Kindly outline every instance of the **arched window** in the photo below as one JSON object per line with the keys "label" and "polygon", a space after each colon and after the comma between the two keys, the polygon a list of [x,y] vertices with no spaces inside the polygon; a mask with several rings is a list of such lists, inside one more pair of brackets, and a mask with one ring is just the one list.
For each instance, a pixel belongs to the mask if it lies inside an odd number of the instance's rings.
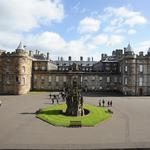
{"label": "arched window", "polygon": [[23,77],[22,80],[22,85],[25,85],[25,77]]}
{"label": "arched window", "polygon": [[22,66],[22,73],[25,73],[25,66]]}

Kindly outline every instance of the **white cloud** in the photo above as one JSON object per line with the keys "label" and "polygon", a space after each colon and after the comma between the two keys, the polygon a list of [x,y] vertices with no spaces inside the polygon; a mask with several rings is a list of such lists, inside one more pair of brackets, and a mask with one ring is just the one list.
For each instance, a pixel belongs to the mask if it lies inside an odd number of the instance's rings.
{"label": "white cloud", "polygon": [[91,36],[90,35],[82,36],[78,39],[74,40],[66,41],[58,34],[53,32],[44,32],[40,34],[32,35],[32,34],[23,39],[24,42],[27,43],[27,49],[33,49],[33,50],[37,49],[44,53],[44,52],[48,51],[52,54],[51,58],[54,58],[55,55],[55,58],[59,56],[62,56],[66,58],[69,56],[72,56],[73,59],[79,59],[80,56],[88,57],[89,56],[94,56],[97,54],[93,54],[93,49],[88,47],[88,42],[91,38]]}
{"label": "white cloud", "polygon": [[93,38],[92,43],[95,45],[99,45],[106,44],[108,39],[108,36],[105,34],[101,34]]}
{"label": "white cloud", "polygon": [[12,47],[13,48],[17,48],[17,46],[18,42],[22,39],[22,35],[12,32],[1,31],[0,34],[0,49],[5,49],[6,50],[13,51]]}
{"label": "white cloud", "polygon": [[44,33],[34,35],[30,35],[28,36],[24,39],[27,44],[28,42],[28,46],[29,44],[32,48],[37,49],[39,49],[49,51],[47,50],[52,51],[55,53],[59,52],[62,53],[64,53],[60,51],[62,50],[66,50],[63,48],[66,46],[66,42],[65,41],[59,34],[52,32],[42,32]]}
{"label": "white cloud", "polygon": [[150,47],[150,40],[145,40],[147,41],[144,41],[134,44],[135,50],[137,54],[139,52],[142,51],[146,54],[147,54],[147,52]]}
{"label": "white cloud", "polygon": [[112,46],[121,44],[123,41],[124,37],[120,35],[114,35],[116,34],[108,36],[107,34],[101,34],[93,38],[92,43],[95,45],[103,45],[104,44],[110,47]]}
{"label": "white cloud", "polygon": [[123,41],[124,37],[120,35],[111,35],[108,40],[107,45],[111,47],[112,46],[121,44]]}
{"label": "white cloud", "polygon": [[128,32],[129,35],[135,34],[136,32],[137,31],[133,29],[129,29]]}
{"label": "white cloud", "polygon": [[109,13],[109,16],[115,15],[119,17],[127,18],[136,16],[140,15],[140,12],[129,10],[128,8],[124,7],[120,7],[116,8],[112,7],[108,7],[104,9],[104,13],[105,11],[108,15]]}
{"label": "white cloud", "polygon": [[[147,21],[145,17],[138,11],[134,11],[129,9],[130,8],[122,7],[116,8],[112,7],[108,7],[104,9],[105,15],[104,13],[103,19],[104,17],[106,22],[107,21],[109,23],[108,26],[105,27],[104,32],[121,33],[121,29],[124,33],[125,29],[128,33],[129,28],[132,27],[137,26],[135,25],[145,24]],[[130,35],[130,32],[129,33]]]}
{"label": "white cloud", "polygon": [[130,18],[129,18],[124,22],[127,24],[132,27],[138,24],[144,24],[148,21],[142,16],[135,16]]}
{"label": "white cloud", "polygon": [[146,45],[149,45],[150,47],[150,40],[145,41],[141,42],[138,44],[144,46]]}
{"label": "white cloud", "polygon": [[88,17],[84,18],[84,19],[80,21],[79,25],[78,30],[80,33],[88,33],[97,32],[98,31],[100,27],[100,23],[102,23],[98,20],[93,18]]}
{"label": "white cloud", "polygon": [[63,5],[57,0],[49,1],[51,0],[25,0],[27,1],[21,0],[0,0],[0,30],[3,30],[17,32],[19,31],[24,32],[24,31],[27,32],[31,30],[36,27],[38,27],[41,25],[50,23],[54,21],[58,22],[62,20],[64,16],[64,12]]}
{"label": "white cloud", "polygon": [[[5,49],[10,50],[15,47],[15,49],[19,41],[25,41],[27,37],[28,40],[30,35],[31,38],[31,33],[29,36],[28,33],[30,32],[34,29],[49,25],[54,22],[61,22],[64,17],[64,10],[63,5],[60,0],[25,0],[27,1],[21,0],[0,0],[0,48],[4,48]],[[37,35],[32,35],[33,39],[32,42],[36,37],[37,39]],[[24,32],[26,32],[26,36],[25,37]]]}

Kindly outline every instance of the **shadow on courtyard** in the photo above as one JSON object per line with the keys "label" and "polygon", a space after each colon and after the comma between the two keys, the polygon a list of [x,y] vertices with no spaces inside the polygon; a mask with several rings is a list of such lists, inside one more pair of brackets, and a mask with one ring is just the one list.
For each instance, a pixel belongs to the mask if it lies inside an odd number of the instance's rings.
{"label": "shadow on courtyard", "polygon": [[19,114],[28,115],[35,115],[37,113],[33,112],[23,112]]}
{"label": "shadow on courtyard", "polygon": [[[38,112],[38,113],[39,114],[52,115],[58,115],[63,112],[62,111],[62,110],[50,110],[46,111]],[[33,115],[37,114],[36,112],[23,112],[19,114],[26,115]]]}

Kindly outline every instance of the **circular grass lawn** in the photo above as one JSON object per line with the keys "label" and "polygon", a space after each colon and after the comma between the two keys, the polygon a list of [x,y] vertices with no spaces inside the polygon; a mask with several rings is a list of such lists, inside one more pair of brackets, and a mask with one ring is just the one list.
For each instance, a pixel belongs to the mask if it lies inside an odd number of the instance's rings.
{"label": "circular grass lawn", "polygon": [[62,111],[66,109],[66,104],[57,104],[59,105],[55,105],[51,106],[41,109],[40,110],[36,116],[38,118],[51,124],[55,126],[59,126],[68,127],[70,126],[70,121],[81,121],[81,126],[94,126],[107,119],[111,117],[113,115],[107,111],[108,110],[102,107],[97,107],[89,104],[85,104],[83,108],[89,110],[89,114],[87,115],[81,116],[75,117],[77,116],[67,116],[61,113]]}

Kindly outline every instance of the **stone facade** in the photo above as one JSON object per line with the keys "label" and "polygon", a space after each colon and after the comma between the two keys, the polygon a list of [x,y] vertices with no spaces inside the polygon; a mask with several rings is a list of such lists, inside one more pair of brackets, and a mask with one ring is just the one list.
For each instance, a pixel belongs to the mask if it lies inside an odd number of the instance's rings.
{"label": "stone facade", "polygon": [[1,53],[0,58],[0,93],[5,94],[24,94],[28,92],[31,88],[32,66],[32,58],[27,55],[29,54],[25,52],[27,51],[16,49],[16,51],[11,53],[8,52],[8,53],[5,52]]}
{"label": "stone facade", "polygon": [[73,61],[70,55],[68,60],[64,60],[61,58],[56,61],[52,61],[49,57],[49,52],[47,55],[41,54],[38,50],[34,55],[30,50],[29,55],[20,44],[15,52],[9,53],[3,52],[5,51],[0,51],[0,93],[7,94],[24,94],[31,90],[58,91],[63,90],[66,83],[70,78],[76,78],[81,87],[85,92],[92,91],[98,91],[96,92],[105,91],[117,91],[122,93],[125,95],[150,95],[150,48],[147,54],[143,56],[143,52],[140,52],[139,55],[134,54],[130,45],[130,43],[124,50],[118,49],[112,52],[112,56],[107,56],[107,54],[102,54],[101,61],[95,61],[89,58],[85,61],[81,56],[79,61]]}

